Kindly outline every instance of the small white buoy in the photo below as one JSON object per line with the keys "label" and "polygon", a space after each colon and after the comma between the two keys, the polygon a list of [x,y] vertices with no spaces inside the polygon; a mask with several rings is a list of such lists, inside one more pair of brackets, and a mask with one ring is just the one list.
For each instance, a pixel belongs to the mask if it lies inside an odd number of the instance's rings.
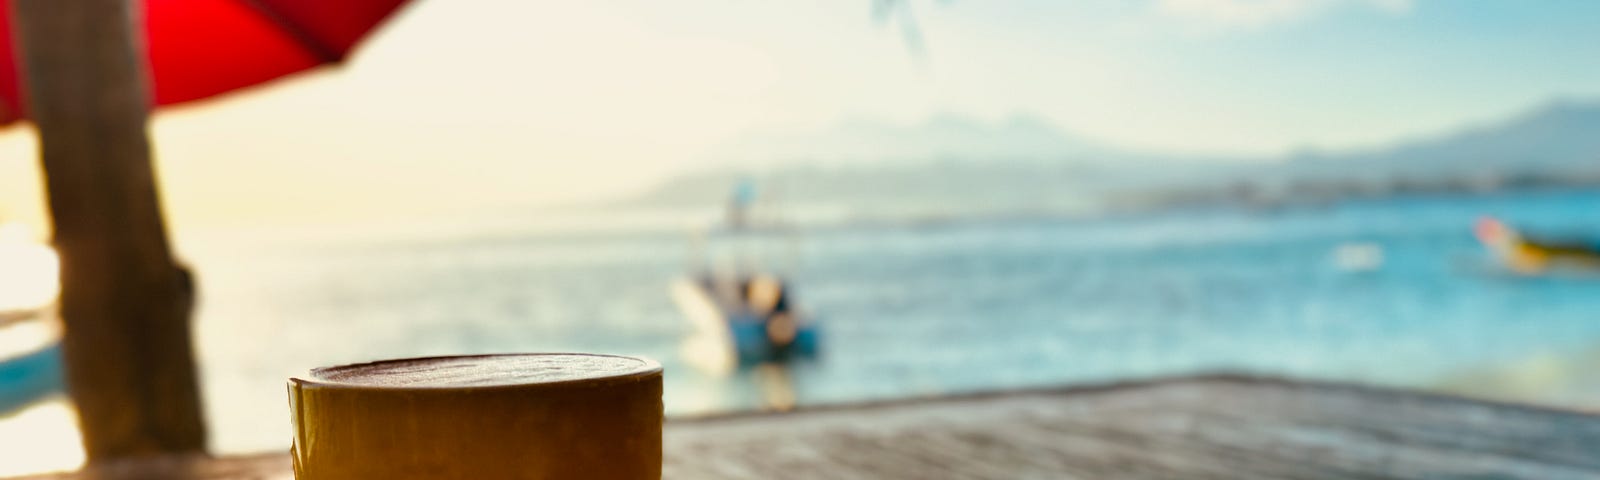
{"label": "small white buoy", "polygon": [[1332,259],[1336,268],[1343,271],[1352,272],[1364,272],[1378,270],[1384,265],[1384,249],[1379,244],[1368,242],[1350,242],[1339,245],[1334,249]]}

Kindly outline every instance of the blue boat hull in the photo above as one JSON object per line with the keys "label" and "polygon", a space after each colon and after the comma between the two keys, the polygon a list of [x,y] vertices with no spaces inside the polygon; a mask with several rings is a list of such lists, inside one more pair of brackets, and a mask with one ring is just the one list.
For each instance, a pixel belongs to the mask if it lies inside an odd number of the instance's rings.
{"label": "blue boat hull", "polygon": [[818,352],[819,336],[815,325],[807,325],[797,330],[793,341],[785,347],[777,348],[768,339],[765,323],[740,322],[728,324],[740,365],[748,365],[771,361],[786,360],[792,358],[814,357]]}
{"label": "blue boat hull", "polygon": [[48,346],[32,352],[0,361],[0,416],[12,412],[50,395],[63,390],[63,378],[60,347],[60,343],[53,343]]}

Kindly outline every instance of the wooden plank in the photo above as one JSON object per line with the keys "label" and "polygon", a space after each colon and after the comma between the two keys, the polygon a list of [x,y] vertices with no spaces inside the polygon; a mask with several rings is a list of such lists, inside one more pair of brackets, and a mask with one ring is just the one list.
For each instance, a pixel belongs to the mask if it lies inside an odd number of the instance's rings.
{"label": "wooden plank", "polygon": [[[667,479],[957,478],[1031,479],[1538,479],[1543,480],[1600,479],[1600,461],[1591,452],[1600,442],[1600,417],[1584,413],[1469,400],[1454,397],[1344,385],[1219,376],[1057,390],[1016,392],[818,408],[783,414],[745,414],[669,421],[666,429],[664,475]],[[36,480],[163,478],[186,479],[292,479],[286,455],[271,454],[215,460],[189,456],[106,466],[89,473],[32,477]]]}
{"label": "wooden plank", "polygon": [[15,0],[10,2],[25,76],[28,115],[38,129],[56,247],[62,258],[60,312],[65,324],[63,350],[68,390],[76,403],[86,449],[91,462],[143,454],[202,450],[205,442],[188,322],[193,283],[171,258],[159,203],[145,126],[149,101],[134,37],[134,25],[129,0]]}

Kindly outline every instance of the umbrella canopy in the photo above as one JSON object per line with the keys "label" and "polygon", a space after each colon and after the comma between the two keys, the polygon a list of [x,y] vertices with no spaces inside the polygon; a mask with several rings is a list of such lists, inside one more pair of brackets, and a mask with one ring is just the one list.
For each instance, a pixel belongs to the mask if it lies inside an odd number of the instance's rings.
{"label": "umbrella canopy", "polygon": [[[408,0],[135,0],[141,16],[153,102],[157,105],[168,105],[206,98],[344,59],[363,38]],[[20,64],[15,57],[9,0],[0,0],[0,126],[27,117],[22,92]]]}

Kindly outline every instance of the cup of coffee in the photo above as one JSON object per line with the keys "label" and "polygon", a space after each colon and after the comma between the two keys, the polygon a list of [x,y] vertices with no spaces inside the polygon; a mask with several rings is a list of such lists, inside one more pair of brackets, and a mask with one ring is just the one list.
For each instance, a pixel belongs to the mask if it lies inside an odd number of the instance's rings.
{"label": "cup of coffee", "polygon": [[661,474],[662,368],[656,361],[633,357],[583,354],[509,354],[402,359],[314,369],[302,378],[291,378],[288,383],[291,418],[295,435],[291,452],[297,480],[521,479],[659,479]]}

